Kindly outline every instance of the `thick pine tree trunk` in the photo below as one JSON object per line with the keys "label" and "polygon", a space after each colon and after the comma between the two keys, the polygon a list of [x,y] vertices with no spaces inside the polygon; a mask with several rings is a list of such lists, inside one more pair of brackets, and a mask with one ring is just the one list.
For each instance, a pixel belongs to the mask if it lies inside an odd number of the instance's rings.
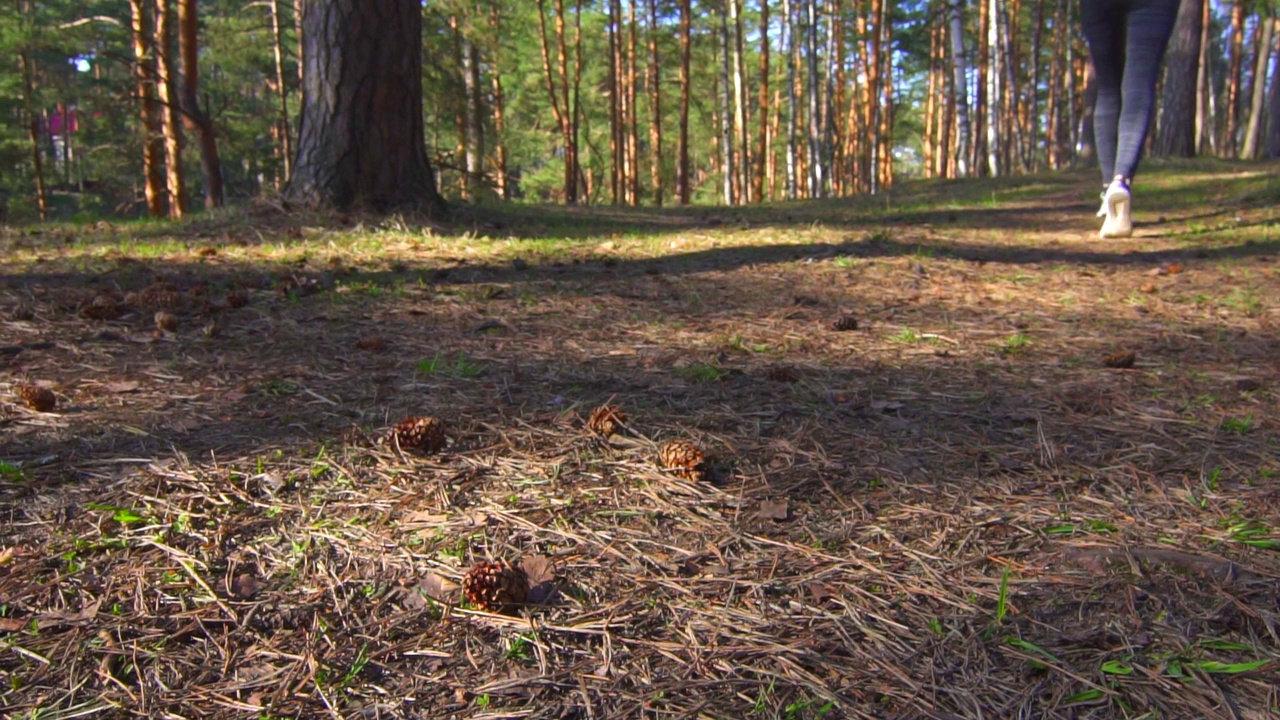
{"label": "thick pine tree trunk", "polygon": [[963,0],[953,0],[950,10],[950,40],[951,62],[953,77],[953,98],[957,127],[957,137],[955,153],[956,161],[956,177],[966,177],[970,173],[968,160],[971,149],[972,132],[967,91],[968,79],[964,41],[962,16]]}
{"label": "thick pine tree trunk", "polygon": [[480,194],[484,184],[483,169],[484,147],[483,116],[479,49],[463,34],[462,41],[462,69],[464,93],[465,159],[464,196],[472,200]]}
{"label": "thick pine tree trunk", "polygon": [[762,0],[760,4],[760,29],[759,78],[759,108],[758,113],[759,127],[756,154],[756,166],[754,176],[753,198],[758,201],[763,201],[765,197],[765,186],[768,169],[770,109],[769,99],[770,51],[769,35],[769,0]]}
{"label": "thick pine tree trunk", "polygon": [[432,211],[443,209],[426,152],[423,122],[421,5],[413,0],[310,0],[304,19],[304,102],[294,174],[285,196],[305,206],[344,208],[363,205],[377,210],[413,205]]}
{"label": "thick pine tree trunk", "polygon": [[[1266,133],[1265,156],[1269,158],[1280,157],[1280,53],[1274,53],[1275,57],[1272,68],[1270,86],[1267,93],[1267,128]],[[1280,28],[1273,27],[1273,36],[1280,34]],[[1280,24],[1280,18],[1269,21],[1275,24]]]}
{"label": "thick pine tree trunk", "polygon": [[662,177],[662,156],[661,95],[659,53],[659,33],[657,4],[656,0],[649,0],[649,31],[650,57],[648,82],[650,94],[651,112],[650,136],[651,180],[654,204],[658,206],[663,206],[664,192]]}
{"label": "thick pine tree trunk", "polygon": [[1229,47],[1230,57],[1227,81],[1226,118],[1223,141],[1221,145],[1222,151],[1227,157],[1233,157],[1237,154],[1238,123],[1242,78],[1243,56],[1243,44],[1246,4],[1245,0],[1235,0],[1232,7],[1230,40]]}
{"label": "thick pine tree trunk", "polygon": [[1196,96],[1197,68],[1200,59],[1201,21],[1201,3],[1205,0],[1183,0],[1166,53],[1159,122],[1155,140],[1155,153],[1160,156],[1193,157],[1196,147]]}
{"label": "thick pine tree trunk", "polygon": [[178,0],[179,43],[183,80],[181,88],[182,117],[186,129],[194,134],[199,145],[206,210],[221,207],[223,203],[223,186],[220,161],[216,140],[211,122],[198,106],[197,95],[199,77],[198,60],[198,26],[195,0]]}

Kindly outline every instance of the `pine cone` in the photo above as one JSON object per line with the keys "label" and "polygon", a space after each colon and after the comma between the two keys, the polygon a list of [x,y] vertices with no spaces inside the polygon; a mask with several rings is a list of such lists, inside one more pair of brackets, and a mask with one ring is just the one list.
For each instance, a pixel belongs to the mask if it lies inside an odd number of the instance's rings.
{"label": "pine cone", "polygon": [[662,467],[680,477],[692,480],[704,480],[706,475],[704,453],[692,443],[684,440],[673,440],[662,445],[659,451],[659,459]]}
{"label": "pine cone", "polygon": [[597,407],[592,411],[587,421],[586,426],[589,431],[595,434],[606,438],[614,434],[621,429],[627,418],[626,414],[619,406],[606,404]]}
{"label": "pine cone", "polygon": [[858,322],[857,318],[851,315],[843,315],[832,322],[832,328],[837,331],[851,331],[858,329]]}
{"label": "pine cone", "polygon": [[178,318],[173,314],[163,310],[156,312],[154,318],[155,324],[158,330],[168,332],[176,332],[178,325]]}
{"label": "pine cone", "polygon": [[428,453],[438,452],[445,446],[445,430],[443,421],[433,417],[410,417],[397,424],[392,432],[392,440],[403,450],[416,450]]}
{"label": "pine cone", "polygon": [[55,409],[57,402],[56,395],[49,389],[33,385],[20,385],[17,390],[17,395],[25,406],[38,412],[51,412]]}
{"label": "pine cone", "polygon": [[113,320],[117,319],[121,316],[122,312],[118,304],[110,295],[103,294],[97,296],[87,305],[82,309],[81,313],[84,317],[97,320]]}
{"label": "pine cone", "polygon": [[1127,351],[1118,351],[1110,353],[1103,357],[1103,364],[1108,367],[1112,368],[1123,369],[1132,368],[1136,360],[1136,353],[1131,350]]}
{"label": "pine cone", "polygon": [[147,308],[156,308],[161,309],[177,307],[181,302],[181,295],[169,281],[160,280],[142,290],[138,298],[140,304]]}
{"label": "pine cone", "polygon": [[503,562],[481,562],[469,570],[463,578],[462,585],[464,595],[467,600],[478,608],[490,612],[499,612],[510,610],[526,601],[528,592],[528,577],[522,569]]}

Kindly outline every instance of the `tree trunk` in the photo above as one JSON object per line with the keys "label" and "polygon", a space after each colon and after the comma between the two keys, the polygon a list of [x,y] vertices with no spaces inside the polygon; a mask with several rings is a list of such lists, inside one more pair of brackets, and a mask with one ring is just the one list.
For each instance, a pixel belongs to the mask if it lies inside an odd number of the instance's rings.
{"label": "tree trunk", "polygon": [[627,142],[628,165],[631,170],[628,187],[628,198],[631,205],[639,204],[640,192],[639,146],[637,91],[638,80],[637,67],[637,55],[636,0],[630,0],[628,7],[627,77],[627,105],[628,109]]}
{"label": "tree trunk", "polygon": [[181,87],[182,120],[187,130],[195,135],[199,145],[206,210],[223,206],[224,195],[220,161],[216,140],[211,122],[206,114],[199,108],[197,97],[199,75],[198,62],[198,24],[195,0],[179,0],[178,8],[179,42],[183,80]]}
{"label": "tree trunk", "polygon": [[622,174],[623,161],[622,148],[622,85],[620,38],[619,38],[621,10],[619,0],[610,0],[607,6],[608,10],[607,30],[609,53],[609,105],[611,168],[611,202],[616,205],[623,203]]}
{"label": "tree trunk", "polygon": [[164,216],[165,182],[162,161],[164,152],[159,109],[155,101],[154,71],[151,64],[152,52],[151,33],[143,0],[130,0],[134,56],[135,57],[134,74],[140,105],[143,147],[144,189],[148,214],[153,217]]}
{"label": "tree trunk", "polygon": [[690,169],[688,139],[688,128],[690,101],[691,25],[691,11],[690,0],[680,0],[680,35],[681,55],[679,79],[680,89],[680,102],[678,126],[677,191],[679,204],[688,205],[691,197]]}
{"label": "tree trunk", "polygon": [[1195,127],[1194,154],[1199,155],[1203,153],[1204,143],[1213,137],[1209,127],[1210,121],[1208,113],[1210,92],[1208,67],[1209,61],[1209,44],[1211,20],[1211,9],[1209,0],[1192,0],[1200,9],[1200,35],[1198,43],[1199,50],[1197,63],[1196,88]]}
{"label": "tree trunk", "polygon": [[[1092,162],[1097,155],[1093,116],[1097,92],[1096,81],[1092,64],[1085,62],[1085,73],[1084,89],[1078,123],[1072,122],[1070,126],[1074,128],[1079,138],[1078,151],[1072,158],[1073,164],[1082,166]],[[1074,78],[1068,78],[1068,88],[1074,88],[1076,84]],[[1068,102],[1068,109],[1074,108],[1075,102]]]}
{"label": "tree trunk", "polygon": [[156,0],[154,5],[155,21],[156,66],[157,72],[156,85],[164,148],[169,217],[177,219],[182,217],[186,209],[186,197],[181,158],[181,139],[176,95],[172,71],[173,14],[169,0]]}
{"label": "tree trunk", "polygon": [[1243,62],[1243,42],[1245,18],[1245,0],[1235,0],[1232,7],[1230,40],[1229,47],[1230,57],[1227,81],[1226,118],[1223,141],[1220,146],[1227,157],[1235,157],[1237,153],[1238,123]]}
{"label": "tree trunk", "polygon": [[969,112],[967,90],[968,84],[967,79],[968,75],[965,57],[962,14],[963,0],[952,0],[950,11],[950,41],[951,61],[953,77],[952,81],[957,130],[957,137],[955,153],[957,177],[967,177],[969,166],[967,160],[970,154],[972,131]]}
{"label": "tree trunk", "polygon": [[484,185],[483,172],[484,146],[483,117],[479,49],[464,33],[462,39],[462,68],[464,95],[465,157],[464,196],[473,200],[481,191]]}
{"label": "tree trunk", "polygon": [[283,161],[284,181],[287,183],[291,175],[292,165],[292,150],[291,129],[287,105],[288,91],[284,75],[283,60],[282,34],[280,18],[280,0],[271,0],[270,5],[273,39],[273,49],[276,81],[277,85],[280,115],[279,119],[281,144],[280,148]]}
{"label": "tree trunk", "polygon": [[445,206],[438,192],[425,148],[422,84],[422,7],[416,0],[310,0],[304,20],[305,68],[304,99],[298,154],[286,197],[305,206],[344,209],[359,205],[381,210],[399,206],[415,206],[438,212]]}
{"label": "tree trunk", "polygon": [[760,28],[759,81],[758,118],[759,130],[756,149],[756,164],[754,178],[753,199],[762,202],[765,198],[766,175],[768,170],[770,111],[769,92],[770,66],[769,19],[770,0],[760,0]]}
{"label": "tree trunk", "polygon": [[880,143],[879,150],[878,191],[887,191],[892,189],[894,179],[893,168],[893,136],[894,114],[892,62],[892,25],[889,19],[889,0],[879,0],[880,4],[876,18],[876,30],[881,42],[879,54],[882,58],[883,68],[880,73],[879,124],[878,134]]}
{"label": "tree trunk", "polygon": [[[39,117],[35,110],[33,62],[25,48],[19,52],[19,63],[23,86],[23,101],[31,149],[32,164],[34,177],[36,202],[39,218],[42,222],[48,220],[48,207],[42,156],[40,145]],[[5,210],[0,203],[0,214]],[[5,199],[0,195],[0,201]]]}
{"label": "tree trunk", "polygon": [[500,70],[501,62],[501,19],[499,6],[495,5],[491,10],[490,23],[494,38],[493,61],[491,72],[491,81],[493,96],[493,117],[495,140],[495,183],[498,194],[504,200],[510,199],[510,187],[508,181],[508,163],[505,139],[505,99]]}
{"label": "tree trunk", "polygon": [[[823,197],[825,175],[822,161],[821,88],[818,68],[817,15],[817,0],[805,0],[805,47],[807,55],[808,138],[809,198]],[[873,4],[885,2],[883,0],[872,0]]]}
{"label": "tree trunk", "polygon": [[794,21],[795,9],[792,3],[796,0],[783,0],[784,16],[781,44],[787,55],[787,95],[788,121],[786,155],[786,199],[795,199],[797,194],[798,175],[796,166],[797,148],[797,126],[798,102],[796,84],[796,57],[797,49],[796,30]]}
{"label": "tree trunk", "polygon": [[720,10],[720,20],[719,41],[721,73],[720,118],[720,137],[723,175],[722,180],[723,198],[726,205],[734,205],[736,198],[736,167],[734,156],[734,126],[732,110],[729,24],[727,8],[722,6]]}
{"label": "tree trunk", "polygon": [[1201,38],[1201,4],[1207,0],[1182,0],[1166,54],[1159,119],[1156,135],[1156,155],[1191,158],[1195,154],[1196,134],[1196,96],[1197,68],[1201,54],[1199,45]]}
{"label": "tree trunk", "polygon": [[658,37],[659,32],[657,6],[657,0],[649,0],[649,39],[650,51],[649,84],[651,108],[650,141],[651,171],[651,182],[655,206],[662,207],[664,198],[662,175],[662,127],[660,73]]}
{"label": "tree trunk", "polygon": [[[1275,59],[1272,67],[1271,80],[1267,101],[1268,109],[1267,137],[1266,146],[1266,157],[1271,158],[1280,157],[1280,52],[1272,52]],[[1270,20],[1275,24],[1280,24],[1280,19]],[[1273,37],[1280,35],[1273,27]]]}
{"label": "tree trunk", "polygon": [[1255,69],[1253,75],[1249,120],[1247,126],[1241,155],[1242,159],[1255,159],[1259,154],[1259,138],[1262,128],[1263,108],[1266,86],[1266,74],[1270,58],[1274,24],[1272,19],[1265,13],[1260,15],[1258,22],[1261,26],[1260,35],[1257,45]]}
{"label": "tree trunk", "polygon": [[738,176],[735,182],[737,201],[744,204],[750,201],[749,195],[751,183],[750,134],[748,123],[748,114],[746,106],[746,86],[743,45],[743,28],[740,9],[740,0],[725,0],[729,10],[732,37],[731,52],[734,101],[734,122],[738,144],[737,153],[738,160],[737,164]]}

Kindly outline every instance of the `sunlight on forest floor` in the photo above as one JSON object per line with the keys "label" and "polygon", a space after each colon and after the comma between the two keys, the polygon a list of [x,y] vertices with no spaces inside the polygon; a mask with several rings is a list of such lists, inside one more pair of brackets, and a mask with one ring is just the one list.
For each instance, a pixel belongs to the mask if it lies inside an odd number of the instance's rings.
{"label": "sunlight on forest floor", "polygon": [[[1096,178],[1085,172],[966,182],[905,182],[886,196],[728,208],[461,207],[447,223],[409,216],[289,215],[262,205],[166,223],[130,222],[6,229],[0,239],[0,358],[8,367],[0,409],[0,714],[16,718],[141,714],[153,716],[897,718],[990,716],[1267,718],[1280,712],[1280,379],[1280,164],[1150,163],[1135,189],[1137,236],[1120,242],[1096,239]],[[525,565],[540,591],[510,615],[485,613],[464,602],[457,585],[468,568],[487,558]],[[410,415],[438,416],[448,427],[444,451],[416,456],[384,442],[388,428]],[[657,466],[657,446],[681,437],[708,453],[708,478],[689,481]],[[605,440],[583,429],[590,410],[606,401],[627,411],[626,428]],[[27,383],[54,391],[56,410],[36,413],[14,395]]]}

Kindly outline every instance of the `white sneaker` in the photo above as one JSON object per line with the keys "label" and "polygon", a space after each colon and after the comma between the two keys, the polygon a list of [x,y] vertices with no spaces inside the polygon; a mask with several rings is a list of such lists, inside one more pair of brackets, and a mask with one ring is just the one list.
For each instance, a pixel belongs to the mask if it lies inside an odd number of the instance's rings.
{"label": "white sneaker", "polygon": [[1100,209],[1097,212],[1096,216],[1099,218],[1105,218],[1107,214],[1106,195],[1106,190],[1099,194],[1102,202]]}
{"label": "white sneaker", "polygon": [[1132,235],[1131,195],[1130,190],[1123,178],[1117,177],[1108,188],[1103,198],[1104,222],[1099,234],[1101,239],[1120,238],[1126,238]]}

